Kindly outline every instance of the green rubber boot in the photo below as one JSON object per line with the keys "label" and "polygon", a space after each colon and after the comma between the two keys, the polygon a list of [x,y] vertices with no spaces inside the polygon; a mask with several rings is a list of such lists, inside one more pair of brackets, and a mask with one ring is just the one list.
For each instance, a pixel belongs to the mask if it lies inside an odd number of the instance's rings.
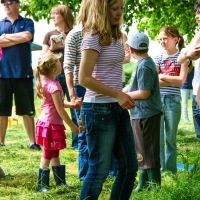
{"label": "green rubber boot", "polygon": [[148,177],[150,188],[151,189],[155,189],[156,187],[160,188],[161,186],[161,174],[160,169],[148,169],[147,171]]}
{"label": "green rubber boot", "polygon": [[147,170],[145,169],[141,169],[140,171],[139,180],[138,184],[135,190],[133,191],[135,192],[139,192],[143,190],[144,188],[148,186],[148,177]]}

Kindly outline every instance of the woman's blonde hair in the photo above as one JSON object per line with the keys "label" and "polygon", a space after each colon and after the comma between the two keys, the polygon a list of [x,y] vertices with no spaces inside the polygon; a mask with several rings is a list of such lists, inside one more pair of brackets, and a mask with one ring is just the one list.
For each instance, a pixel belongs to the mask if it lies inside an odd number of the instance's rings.
{"label": "woman's blonde hair", "polygon": [[92,0],[82,0],[80,8],[79,13],[76,20],[77,22],[77,24],[81,24],[84,25],[87,19],[89,8],[91,1]]}
{"label": "woman's blonde hair", "polygon": [[120,24],[115,25],[111,26],[110,21],[109,9],[113,4],[117,2],[117,0],[91,0],[87,20],[84,26],[83,30],[83,34],[85,34],[87,32],[92,30],[94,35],[95,34],[98,33],[100,37],[100,43],[102,46],[106,46],[111,44],[112,42],[112,38],[116,39],[114,40],[119,40],[121,37]]}
{"label": "woman's blonde hair", "polygon": [[58,56],[54,54],[47,54],[38,60],[38,62],[37,66],[35,70],[36,88],[36,92],[38,97],[40,98],[44,98],[45,96],[43,91],[42,88],[41,79],[40,81],[41,75],[48,76],[46,77],[50,76],[54,69],[59,65],[60,65],[59,56]]}
{"label": "woman's blonde hair", "polygon": [[51,13],[54,9],[64,18],[65,23],[67,28],[72,29],[74,24],[74,18],[71,11],[67,6],[59,4],[60,5],[56,5],[51,9]]}

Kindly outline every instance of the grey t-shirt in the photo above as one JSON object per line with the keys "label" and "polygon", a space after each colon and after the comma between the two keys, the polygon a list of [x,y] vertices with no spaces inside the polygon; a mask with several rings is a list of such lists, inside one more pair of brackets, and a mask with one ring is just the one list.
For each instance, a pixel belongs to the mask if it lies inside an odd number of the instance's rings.
{"label": "grey t-shirt", "polygon": [[148,99],[140,100],[135,100],[136,106],[130,110],[132,119],[141,119],[150,117],[160,113],[162,113],[161,101],[160,96],[160,90],[158,77],[158,73],[154,62],[150,57],[146,57],[141,60],[139,60],[135,69],[132,74],[131,82],[130,84],[129,91],[144,90],[151,90],[151,93]]}

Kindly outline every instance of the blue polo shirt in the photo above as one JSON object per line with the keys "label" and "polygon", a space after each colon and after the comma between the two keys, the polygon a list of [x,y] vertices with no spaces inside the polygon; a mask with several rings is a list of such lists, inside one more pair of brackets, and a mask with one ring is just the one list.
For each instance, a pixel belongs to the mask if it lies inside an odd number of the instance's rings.
{"label": "blue polo shirt", "polygon": [[[2,48],[2,59],[0,62],[0,78],[32,78],[33,76],[32,64],[31,45],[33,38],[30,42],[22,43],[10,47]],[[1,20],[0,21],[0,35],[4,34],[4,33],[8,34],[17,33],[25,31],[26,31],[30,32],[34,37],[34,24],[32,20],[27,18],[23,18],[23,17],[19,15],[19,18],[15,20],[16,21],[12,24],[7,17]]]}

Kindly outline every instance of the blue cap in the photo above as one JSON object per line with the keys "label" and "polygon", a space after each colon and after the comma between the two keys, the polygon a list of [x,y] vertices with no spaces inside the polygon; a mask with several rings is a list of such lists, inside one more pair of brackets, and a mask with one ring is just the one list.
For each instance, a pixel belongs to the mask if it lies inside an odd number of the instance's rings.
{"label": "blue cap", "polygon": [[128,39],[126,43],[127,44],[134,49],[139,50],[147,50],[149,46],[149,40],[148,36],[145,33],[138,31],[134,32],[128,34]]}

